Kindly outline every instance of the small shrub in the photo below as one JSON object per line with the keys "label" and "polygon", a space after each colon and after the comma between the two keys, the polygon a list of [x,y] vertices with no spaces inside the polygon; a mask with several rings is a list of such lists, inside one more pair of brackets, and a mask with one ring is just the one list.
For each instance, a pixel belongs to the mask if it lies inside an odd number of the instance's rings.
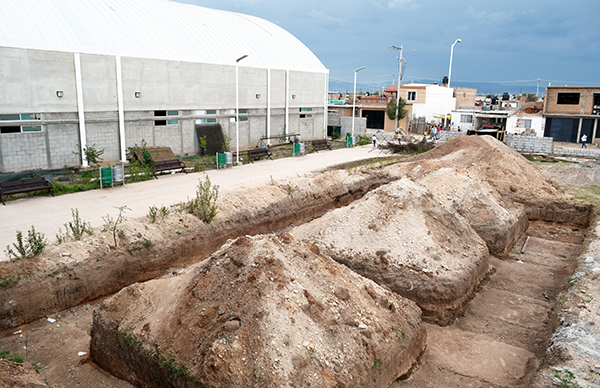
{"label": "small shrub", "polygon": [[371,144],[371,140],[366,136],[359,135],[358,137],[357,144],[359,146],[361,146]]}
{"label": "small shrub", "polygon": [[380,358],[378,358],[374,360],[374,363],[371,368],[373,370],[379,370],[383,364],[383,360]]}
{"label": "small shrub", "polygon": [[155,223],[157,219],[158,215],[158,209],[156,206],[152,205],[153,206],[150,206],[147,216],[151,223]]}
{"label": "small shrub", "polygon": [[73,239],[75,241],[80,241],[84,234],[93,235],[93,230],[90,223],[84,221],[80,218],[78,209],[74,208],[76,209],[71,209],[72,213],[73,221],[64,224],[65,230],[65,235],[60,228],[56,236],[57,240],[59,244],[69,239]]}
{"label": "small shrub", "polygon": [[11,259],[20,259],[38,256],[44,250],[47,245],[47,241],[45,238],[44,234],[36,232],[33,225],[28,232],[27,238],[25,239],[22,232],[18,229],[16,236],[17,242],[12,244],[13,246],[8,245],[6,251],[7,256]]}
{"label": "small shrub", "polygon": [[[89,164],[97,166],[104,160],[100,157],[103,155],[105,149],[98,150],[95,146],[95,142],[91,146],[85,145],[83,148],[83,155]],[[81,151],[78,150],[82,148],[77,144],[78,151],[74,151],[73,154],[81,155]]]}
{"label": "small shrub", "polygon": [[215,217],[218,211],[217,202],[219,185],[212,185],[208,175],[205,175],[205,182],[199,180],[196,192],[196,197],[184,205],[186,211],[196,216],[206,223],[210,223]]}
{"label": "small shrub", "polygon": [[126,220],[125,212],[132,210],[125,205],[120,207],[114,207],[120,211],[116,219],[114,219],[108,214],[103,217],[104,227],[103,231],[112,233],[114,244],[115,250],[118,245],[117,236],[123,235],[123,231],[119,227],[122,222]]}
{"label": "small shrub", "polygon": [[167,207],[163,206],[159,208],[153,205],[149,209],[147,216],[151,223],[155,223],[158,219],[158,217],[163,218],[167,217],[170,213],[170,211]]}
{"label": "small shrub", "polygon": [[153,246],[153,245],[152,241],[148,240],[145,240],[143,244],[143,245],[145,248],[149,248]]}

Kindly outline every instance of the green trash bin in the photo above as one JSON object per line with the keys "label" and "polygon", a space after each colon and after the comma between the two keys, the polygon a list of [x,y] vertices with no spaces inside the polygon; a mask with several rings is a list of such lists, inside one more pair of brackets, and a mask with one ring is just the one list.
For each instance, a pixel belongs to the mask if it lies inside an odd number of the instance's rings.
{"label": "green trash bin", "polygon": [[225,153],[217,153],[217,169],[221,167],[221,166],[226,167],[226,157]]}
{"label": "green trash bin", "polygon": [[352,136],[347,136],[346,139],[346,146],[349,147],[353,147],[354,145],[354,137]]}
{"label": "green trash bin", "polygon": [[112,188],[113,184],[113,175],[112,168],[110,167],[102,168],[101,166],[100,171],[100,183],[101,189],[105,186],[110,185]]}

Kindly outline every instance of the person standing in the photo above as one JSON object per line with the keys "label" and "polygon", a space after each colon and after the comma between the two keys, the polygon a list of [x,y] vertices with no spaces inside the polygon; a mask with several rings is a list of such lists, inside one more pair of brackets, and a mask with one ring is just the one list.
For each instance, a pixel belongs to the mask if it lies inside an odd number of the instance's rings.
{"label": "person standing", "polygon": [[377,139],[375,135],[372,136],[373,146],[376,147],[376,141]]}
{"label": "person standing", "polygon": [[587,148],[586,144],[587,140],[587,135],[584,133],[581,139],[582,143],[582,147],[580,148]]}

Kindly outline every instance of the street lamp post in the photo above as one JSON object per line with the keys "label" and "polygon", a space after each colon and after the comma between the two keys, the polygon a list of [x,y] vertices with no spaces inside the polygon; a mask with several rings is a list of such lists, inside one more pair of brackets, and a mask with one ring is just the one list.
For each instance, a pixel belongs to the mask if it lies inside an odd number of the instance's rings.
{"label": "street lamp post", "polygon": [[355,70],[354,81],[354,93],[353,98],[352,117],[352,138],[354,138],[354,132],[355,124],[354,126],[355,117],[355,113],[356,93],[356,89],[357,73],[362,70],[365,69],[365,65]]}
{"label": "street lamp post", "polygon": [[[454,43],[452,44],[451,49],[450,62],[449,66],[448,85],[449,90],[450,88],[451,77],[452,67],[453,51],[454,47],[456,44],[461,42],[461,39],[456,39]],[[446,128],[447,130],[447,120],[448,112],[446,112],[446,114],[444,118],[444,125]]]}
{"label": "street lamp post", "polygon": [[397,86],[396,101],[396,111],[395,126],[394,130],[395,132],[398,128],[398,123],[399,107],[400,91],[402,76],[402,64],[403,60],[402,55],[403,46],[398,47],[396,46],[392,46],[393,49],[398,50],[399,50],[400,54],[399,59],[398,80]]}
{"label": "street lamp post", "polygon": [[239,62],[248,57],[248,55],[244,55],[236,60],[236,164],[239,164],[239,74],[238,70],[239,66],[238,67]]}

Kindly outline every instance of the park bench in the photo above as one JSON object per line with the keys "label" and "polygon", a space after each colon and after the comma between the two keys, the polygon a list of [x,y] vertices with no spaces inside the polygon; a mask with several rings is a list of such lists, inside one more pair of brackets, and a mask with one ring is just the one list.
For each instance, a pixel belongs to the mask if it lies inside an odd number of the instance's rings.
{"label": "park bench", "polygon": [[151,165],[154,169],[154,177],[158,179],[156,173],[159,172],[172,170],[179,169],[183,172],[187,173],[185,169],[187,166],[181,161],[177,159],[170,159],[172,160],[156,161],[151,163]]}
{"label": "park bench", "polygon": [[270,159],[273,160],[271,156],[272,156],[272,152],[269,149],[265,148],[257,148],[253,149],[250,149],[247,151],[248,157],[252,164],[254,159],[258,159],[265,156]]}
{"label": "park bench", "polygon": [[2,197],[7,195],[42,190],[48,190],[53,196],[55,195],[51,191],[53,187],[51,183],[44,177],[38,177],[36,178],[27,178],[19,180],[12,181],[0,182],[0,199],[5,206],[4,198],[3,200]]}
{"label": "park bench", "polygon": [[312,145],[313,151],[317,151],[321,149],[327,149],[332,150],[331,145],[327,140],[323,139],[319,140],[314,140],[312,141]]}

